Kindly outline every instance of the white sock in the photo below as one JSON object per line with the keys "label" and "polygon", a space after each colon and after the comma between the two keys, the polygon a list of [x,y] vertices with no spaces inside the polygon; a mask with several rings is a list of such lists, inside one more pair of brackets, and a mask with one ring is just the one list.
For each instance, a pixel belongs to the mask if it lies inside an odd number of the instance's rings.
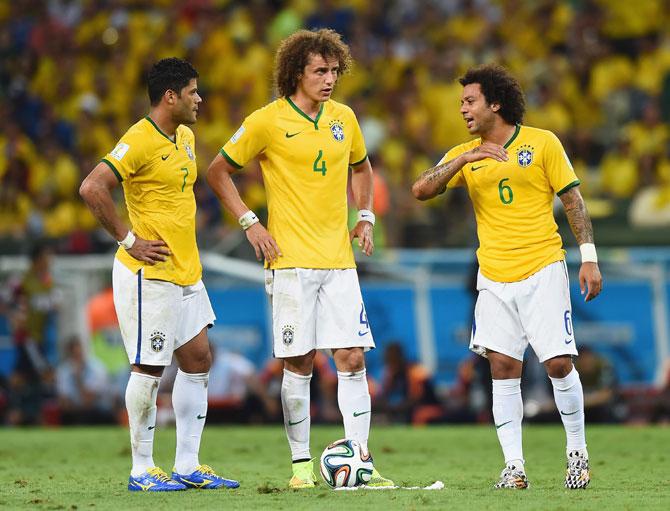
{"label": "white sock", "polygon": [[284,369],[284,373],[281,390],[281,397],[285,427],[293,461],[311,459],[309,444],[311,419],[310,414],[310,383],[312,375],[300,375]]}
{"label": "white sock", "polygon": [[156,401],[160,378],[143,373],[131,372],[125,395],[125,399],[128,416],[131,441],[132,464],[131,475],[136,477],[155,466],[153,459],[153,445],[156,420]]}
{"label": "white sock", "polygon": [[523,457],[522,444],[522,432],[521,427],[523,416],[523,407],[520,384],[521,378],[492,380],[493,414],[497,434],[507,466],[513,466],[523,471],[525,462]]}
{"label": "white sock", "polygon": [[338,380],[338,403],[343,419],[345,434],[346,438],[358,441],[364,454],[368,454],[368,442],[371,418],[371,401],[366,374],[365,368],[357,372],[337,372]]}
{"label": "white sock", "polygon": [[567,454],[573,451],[579,451],[581,455],[587,458],[585,434],[584,405],[583,391],[578,371],[573,367],[572,371],[563,378],[550,378],[553,387],[555,402],[560,414],[566,433],[567,444],[566,449]]}
{"label": "white sock", "polygon": [[176,419],[176,435],[177,439],[176,446],[175,469],[178,474],[189,474],[195,471],[199,463],[198,454],[207,412],[207,388],[209,373],[184,373],[179,368],[175,380],[172,395],[172,401]]}

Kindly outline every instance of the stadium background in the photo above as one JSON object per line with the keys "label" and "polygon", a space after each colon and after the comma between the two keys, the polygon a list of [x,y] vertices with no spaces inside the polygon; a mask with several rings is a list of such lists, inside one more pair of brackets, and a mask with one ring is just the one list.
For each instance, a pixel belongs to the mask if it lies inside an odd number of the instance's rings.
{"label": "stadium background", "polygon": [[[353,106],[360,120],[375,173],[376,256],[359,264],[368,314],[379,347],[367,358],[380,416],[392,421],[488,421],[486,369],[467,352],[476,236],[469,199],[458,192],[421,204],[408,193],[413,179],[455,144],[469,138],[458,111],[461,86],[455,80],[471,65],[496,61],[508,67],[520,80],[528,98],[525,123],[555,131],[570,154],[593,220],[606,288],[596,301],[584,306],[575,283],[576,251],[568,249],[573,286],[574,319],[578,343],[589,348],[589,385],[594,401],[604,406],[603,420],[644,422],[670,420],[669,344],[670,276],[670,10],[663,0],[524,1],[520,0],[262,1],[19,0],[0,3],[0,241],[0,420],[6,424],[66,423],[70,407],[92,402],[61,381],[73,376],[72,345],[80,345],[93,366],[90,391],[109,419],[124,422],[121,399],[128,369],[110,307],[109,276],[115,243],[97,224],[76,193],[80,182],[131,124],[149,111],[143,78],[152,61],[172,55],[189,59],[200,72],[199,86],[204,100],[195,129],[200,174],[247,114],[271,100],[272,55],[279,40],[296,29],[327,26],[343,33],[357,61],[350,75],[341,78],[334,97]],[[268,313],[261,272],[235,219],[224,214],[202,178],[197,186],[199,239],[208,287],[219,321],[210,336],[219,354],[223,393],[215,404],[224,419],[277,421],[276,407],[264,402],[276,391],[277,369],[269,360]],[[526,414],[529,419],[556,420],[547,381],[531,359],[525,380]],[[265,199],[259,167],[251,164],[236,180],[246,203],[263,217]],[[332,373],[324,363],[316,421],[338,421],[332,400]],[[385,353],[395,354],[399,344],[409,362],[400,366],[411,385],[400,391],[388,374]],[[45,270],[30,264],[29,254],[46,245],[53,255]],[[566,246],[575,245],[560,208],[556,212]],[[267,410],[260,418],[251,412],[260,399]],[[74,414],[74,422],[91,420],[91,416]],[[168,403],[162,421],[171,421]]]}

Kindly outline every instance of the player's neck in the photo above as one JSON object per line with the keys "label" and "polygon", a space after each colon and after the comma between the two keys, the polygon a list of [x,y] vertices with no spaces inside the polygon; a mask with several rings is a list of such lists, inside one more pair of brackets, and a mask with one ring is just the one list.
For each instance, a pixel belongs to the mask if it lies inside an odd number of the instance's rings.
{"label": "player's neck", "polygon": [[491,130],[481,135],[482,142],[491,142],[503,146],[512,138],[516,129],[516,125],[512,125],[502,122],[500,122],[495,124]]}
{"label": "player's neck", "polygon": [[176,130],[179,125],[173,122],[169,113],[170,112],[166,112],[159,108],[155,108],[150,110],[149,116],[154,123],[162,132],[174,141]]}
{"label": "player's neck", "polygon": [[321,108],[322,103],[318,101],[314,101],[304,94],[301,94],[298,90],[297,92],[289,97],[289,98],[293,103],[296,106],[305,114],[313,119],[317,116]]}

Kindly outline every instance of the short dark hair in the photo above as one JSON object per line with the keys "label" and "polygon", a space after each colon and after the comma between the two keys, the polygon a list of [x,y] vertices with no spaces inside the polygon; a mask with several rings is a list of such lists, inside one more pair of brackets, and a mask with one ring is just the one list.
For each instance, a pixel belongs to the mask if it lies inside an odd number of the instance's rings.
{"label": "short dark hair", "polygon": [[525,107],[525,101],[523,92],[517,80],[502,66],[495,64],[488,64],[469,69],[464,76],[459,79],[460,84],[464,86],[475,83],[479,84],[483,94],[488,104],[497,103],[501,106],[497,113],[509,124],[513,125],[522,123]]}
{"label": "short dark hair", "polygon": [[167,90],[172,90],[178,94],[180,93],[181,89],[187,86],[191,79],[198,78],[198,73],[190,63],[182,59],[173,57],[160,60],[153,64],[148,74],[147,82],[149,98],[152,106],[157,105]]}
{"label": "short dark hair", "polygon": [[286,97],[295,93],[299,80],[299,76],[303,73],[311,54],[321,55],[324,59],[328,58],[337,58],[339,66],[338,74],[343,74],[351,67],[352,59],[349,48],[342,39],[340,34],[331,29],[320,29],[315,31],[305,30],[299,30],[288,37],[281,42],[275,56],[274,75],[274,86],[280,96]]}

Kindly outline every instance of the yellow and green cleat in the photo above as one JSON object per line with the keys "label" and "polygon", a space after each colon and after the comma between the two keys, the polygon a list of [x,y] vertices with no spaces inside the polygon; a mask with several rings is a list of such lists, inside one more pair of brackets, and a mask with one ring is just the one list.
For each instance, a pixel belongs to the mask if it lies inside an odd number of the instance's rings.
{"label": "yellow and green cleat", "polygon": [[293,475],[288,484],[288,488],[295,489],[314,488],[317,480],[313,468],[313,460],[307,460],[309,461],[298,462],[292,464]]}
{"label": "yellow and green cleat", "polygon": [[394,487],[395,485],[394,481],[384,477],[378,472],[376,468],[374,468],[369,482],[366,483],[366,486],[379,488],[390,487]]}

